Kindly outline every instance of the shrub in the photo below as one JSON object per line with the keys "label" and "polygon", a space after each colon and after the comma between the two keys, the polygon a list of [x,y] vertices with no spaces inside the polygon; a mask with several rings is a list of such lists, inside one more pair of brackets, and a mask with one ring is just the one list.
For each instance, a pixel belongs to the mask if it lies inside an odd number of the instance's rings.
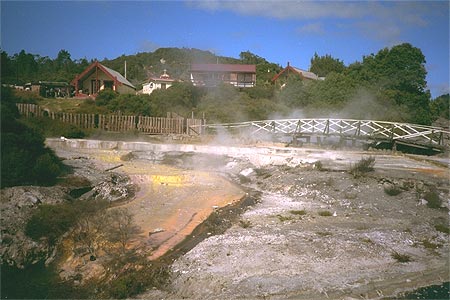
{"label": "shrub", "polygon": [[[118,276],[118,278],[110,282],[102,298],[106,298],[119,299],[128,298],[143,292],[149,287],[162,288],[166,285],[170,277],[170,270],[168,266],[160,263],[158,264],[154,264],[146,262],[142,262],[142,264],[137,265],[141,268],[136,268],[130,269],[126,272]],[[130,263],[125,260],[125,264]]]}
{"label": "shrub", "polygon": [[313,168],[319,171],[324,171],[323,163],[320,161],[316,161],[313,166]]}
{"label": "shrub", "polygon": [[69,203],[65,203],[63,204],[53,205],[43,204],[38,208],[37,212],[33,214],[31,218],[26,225],[25,234],[35,240],[38,240],[43,237],[48,238],[50,244],[54,245],[58,238],[67,231],[75,224],[77,217],[77,213]]}
{"label": "shrub", "polygon": [[307,214],[305,210],[290,210],[290,213],[296,215],[305,215]]}
{"label": "shrub", "polygon": [[450,234],[450,229],[448,225],[440,224],[438,224],[434,226],[436,230],[443,233]]}
{"label": "shrub", "polygon": [[242,228],[247,228],[251,227],[251,222],[247,220],[241,220],[240,219],[239,224]]}
{"label": "shrub", "polygon": [[393,184],[389,184],[384,186],[384,191],[387,195],[391,196],[395,196],[400,194],[402,191],[402,189],[397,186]]}
{"label": "shrub", "polygon": [[437,191],[434,189],[432,189],[424,194],[423,198],[427,201],[427,206],[430,208],[440,208],[442,203],[442,202]]}
{"label": "shrub", "polygon": [[294,219],[293,218],[289,216],[287,216],[277,215],[278,218],[280,222],[290,221]]}
{"label": "shrub", "polygon": [[405,254],[401,254],[395,251],[394,250],[391,254],[391,257],[395,259],[397,261],[401,263],[407,263],[412,261],[411,257],[410,256]]}
{"label": "shrub", "polygon": [[362,158],[361,160],[351,167],[349,172],[356,178],[364,175],[369,172],[371,172],[374,170],[375,158],[375,157],[370,156],[367,158]]}
{"label": "shrub", "polygon": [[58,159],[55,155],[51,155],[53,154],[49,152],[38,157],[32,170],[32,174],[38,183],[45,185],[51,185],[55,183],[58,175],[61,174],[61,165]]}
{"label": "shrub", "polygon": [[87,135],[86,131],[72,124],[65,123],[57,120],[53,120],[49,118],[45,117],[40,117],[36,118],[28,118],[21,121],[29,127],[31,127],[42,135],[46,137],[58,137],[63,136],[67,138],[83,138]]}
{"label": "shrub", "polygon": [[1,179],[1,187],[20,185],[33,184],[51,184],[55,181],[63,166],[56,157],[51,150],[45,147],[44,142],[44,138],[41,132],[18,121],[19,116],[17,108],[14,103],[15,98],[10,98],[11,94],[2,88],[2,92],[6,91],[6,94],[2,94],[1,109]]}
{"label": "shrub", "polygon": [[85,202],[68,203],[63,203],[54,205],[46,204],[40,205],[27,223],[25,229],[25,234],[36,241],[44,237],[48,239],[50,244],[54,245],[59,238],[76,224],[80,216],[89,216],[100,210],[105,208],[108,202],[95,201]]}
{"label": "shrub", "polygon": [[323,216],[325,217],[332,216],[332,213],[329,211],[320,211],[318,212],[319,216]]}
{"label": "shrub", "polygon": [[442,246],[441,244],[437,244],[432,242],[428,240],[424,240],[420,243],[422,244],[424,248],[429,249],[436,249]]}

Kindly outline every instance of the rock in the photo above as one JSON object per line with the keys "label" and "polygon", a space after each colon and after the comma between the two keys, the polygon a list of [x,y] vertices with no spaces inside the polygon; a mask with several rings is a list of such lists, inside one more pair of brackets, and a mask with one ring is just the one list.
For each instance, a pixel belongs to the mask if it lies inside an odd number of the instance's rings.
{"label": "rock", "polygon": [[247,177],[255,171],[251,168],[247,168],[247,169],[242,170],[239,174],[243,176]]}

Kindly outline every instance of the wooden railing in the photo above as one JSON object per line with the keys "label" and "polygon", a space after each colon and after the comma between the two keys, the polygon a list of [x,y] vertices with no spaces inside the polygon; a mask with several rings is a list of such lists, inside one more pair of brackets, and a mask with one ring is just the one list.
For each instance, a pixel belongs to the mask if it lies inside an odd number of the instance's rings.
{"label": "wooden railing", "polygon": [[57,112],[52,112],[43,109],[37,105],[33,104],[16,103],[17,107],[21,115],[28,117],[45,117],[74,125],[84,129],[96,129],[115,132],[137,131],[149,134],[176,134],[199,135],[204,133],[204,125],[205,123],[203,119],[186,119],[179,116],[174,118],[152,117],[142,116],[120,115],[86,114],[81,114]]}
{"label": "wooden railing", "polygon": [[288,119],[268,120],[221,124],[208,124],[206,128],[214,129],[221,128],[226,128],[245,131],[247,134],[256,135],[263,133],[291,135],[296,136],[335,136],[352,139],[381,141],[404,142],[431,147],[438,146],[449,147],[450,139],[450,131],[443,128],[414,124],[367,120],[339,119],[318,119]]}

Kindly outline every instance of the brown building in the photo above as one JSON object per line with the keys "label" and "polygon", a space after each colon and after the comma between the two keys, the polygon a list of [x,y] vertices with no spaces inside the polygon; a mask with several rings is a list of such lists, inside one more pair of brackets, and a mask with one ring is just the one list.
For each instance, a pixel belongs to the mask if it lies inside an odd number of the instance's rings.
{"label": "brown building", "polygon": [[192,64],[190,71],[190,79],[194,86],[214,87],[221,83],[227,83],[239,88],[254,87],[256,83],[256,65],[234,64]]}
{"label": "brown building", "polygon": [[312,72],[306,71],[299,68],[294,67],[290,66],[289,62],[288,62],[286,67],[282,70],[276,75],[272,78],[272,82],[278,84],[282,87],[284,86],[287,80],[290,76],[296,76],[303,80],[307,81],[314,80],[322,80],[325,78],[319,76]]}
{"label": "brown building", "polygon": [[87,96],[89,95],[94,96],[98,94],[98,92],[104,89],[111,89],[121,94],[134,94],[136,89],[128,80],[119,73],[103,65],[96,61],[86,68],[82,73],[78,75],[72,80],[71,84],[75,89],[75,96]]}

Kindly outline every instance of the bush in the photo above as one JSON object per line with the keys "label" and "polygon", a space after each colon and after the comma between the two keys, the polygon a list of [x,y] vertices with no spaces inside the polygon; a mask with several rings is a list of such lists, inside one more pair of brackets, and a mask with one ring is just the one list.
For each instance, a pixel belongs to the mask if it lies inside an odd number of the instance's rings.
{"label": "bush", "polygon": [[334,215],[329,211],[320,211],[318,212],[319,216],[323,216],[326,217]]}
{"label": "bush", "polygon": [[391,255],[391,257],[395,259],[397,261],[401,263],[407,263],[412,261],[412,260],[410,256],[405,254],[401,254],[395,251],[393,251]]}
{"label": "bush", "polygon": [[95,104],[98,106],[104,106],[111,102],[114,99],[119,95],[118,93],[110,89],[105,89],[101,91],[100,91],[97,96],[95,100]]}
{"label": "bush", "polygon": [[366,158],[362,158],[361,160],[351,167],[349,172],[356,178],[364,175],[369,172],[372,172],[374,169],[375,161],[375,157],[369,156],[371,157]]}
{"label": "bush", "polygon": [[58,175],[62,173],[61,168],[61,164],[56,156],[49,152],[38,157],[32,170],[32,175],[36,180],[37,182],[42,184],[51,185],[55,183]]}
{"label": "bush", "polygon": [[434,226],[436,230],[443,233],[450,234],[450,227],[448,225],[438,224]]}
{"label": "bush", "polygon": [[25,234],[36,241],[42,238],[47,238],[50,244],[54,245],[59,238],[76,224],[77,221],[83,216],[92,216],[98,211],[104,209],[109,204],[105,201],[95,201],[83,202],[79,202],[55,204],[57,205],[44,204],[40,205],[27,223],[25,229]]}
{"label": "bush", "polygon": [[143,265],[139,265],[140,269],[132,269],[121,275],[119,275],[117,279],[113,280],[105,291],[105,295],[101,295],[106,298],[119,299],[128,298],[143,292],[149,287],[162,288],[166,285],[170,277],[170,271],[168,266],[163,264],[152,264],[147,262],[143,262]]}
{"label": "bush", "polygon": [[72,205],[68,203],[53,205],[43,204],[38,208],[37,212],[33,214],[33,215],[26,225],[25,234],[35,240],[45,237],[48,238],[50,244],[54,245],[60,236],[61,236],[71,228],[75,224],[78,215],[76,210],[74,210]]}
{"label": "bush", "polygon": [[289,211],[291,214],[298,215],[305,215],[307,214],[305,210],[291,210]]}
{"label": "bush", "polygon": [[63,136],[67,138],[84,138],[88,132],[74,125],[55,120],[45,117],[39,117],[37,118],[31,118],[23,119],[22,122],[29,127],[33,128],[37,132],[46,137],[58,137]]}
{"label": "bush", "polygon": [[397,186],[393,184],[389,184],[384,186],[384,191],[387,195],[391,196],[395,196],[400,194],[402,191],[402,189]]}
{"label": "bush", "polygon": [[442,201],[439,196],[438,192],[434,189],[432,189],[424,194],[423,198],[427,201],[427,206],[430,208],[440,208],[442,203]]}

